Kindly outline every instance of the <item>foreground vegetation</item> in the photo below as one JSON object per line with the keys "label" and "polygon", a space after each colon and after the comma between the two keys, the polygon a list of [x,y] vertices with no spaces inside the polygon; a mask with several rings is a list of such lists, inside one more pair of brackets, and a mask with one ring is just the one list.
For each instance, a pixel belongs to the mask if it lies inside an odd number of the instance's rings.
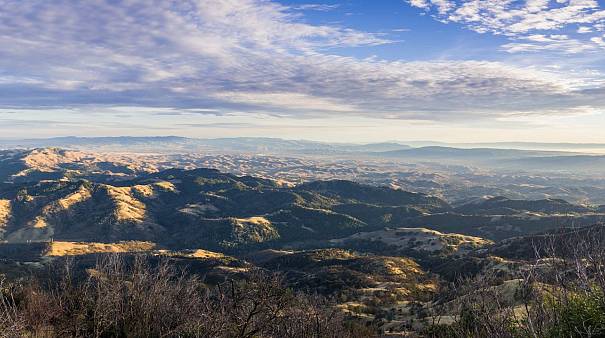
{"label": "foreground vegetation", "polygon": [[[532,243],[533,249],[538,258],[530,264],[520,279],[503,282],[497,275],[481,275],[461,281],[442,294],[433,308],[433,323],[424,329],[424,335],[432,337],[500,337],[504,338],[527,337],[563,338],[570,337],[605,337],[605,235],[602,227],[595,227],[560,236],[545,236]],[[438,323],[444,313],[449,313],[453,322],[446,325]]]}
{"label": "foreground vegetation", "polygon": [[[48,268],[48,275],[1,281],[0,286],[0,337],[370,337],[392,333],[412,337],[498,337],[506,338],[537,337],[557,338],[576,337],[605,337],[605,231],[603,227],[593,227],[585,230],[558,235],[532,237],[525,247],[518,243],[510,254],[521,257],[532,251],[535,258],[528,259],[515,271],[480,270],[475,274],[448,285],[443,281],[433,300],[428,299],[409,302],[407,308],[413,317],[397,330],[391,331],[389,312],[379,316],[379,312],[400,302],[378,305],[374,317],[358,317],[322,296],[311,294],[334,282],[337,275],[327,274],[312,287],[296,288],[308,292],[295,291],[287,287],[299,284],[305,274],[302,269],[292,275],[293,268],[318,255],[346,254],[338,250],[314,251],[304,254],[290,254],[274,261],[281,268],[251,268],[241,275],[210,284],[201,274],[183,271],[170,257],[158,258],[145,253],[100,254],[95,265],[84,268],[69,258],[55,259]],[[329,256],[330,269],[344,269],[347,261]],[[370,256],[362,262],[372,265]],[[283,269],[282,274],[268,273]],[[339,282],[350,283],[350,278]],[[336,293],[340,298],[346,293]],[[361,286],[348,285],[354,289]]]}
{"label": "foreground vegetation", "polygon": [[69,265],[53,271],[59,276],[46,279],[15,284],[4,281],[0,287],[0,337],[256,337],[366,337],[371,335],[371,329],[351,323],[325,299],[318,296],[296,293],[283,286],[280,276],[258,272],[251,274],[246,280],[225,282],[215,286],[208,286],[196,276],[177,271],[166,261],[159,264],[152,264],[142,255],[129,260],[123,256],[111,255],[100,259],[95,268],[87,271],[81,275]]}

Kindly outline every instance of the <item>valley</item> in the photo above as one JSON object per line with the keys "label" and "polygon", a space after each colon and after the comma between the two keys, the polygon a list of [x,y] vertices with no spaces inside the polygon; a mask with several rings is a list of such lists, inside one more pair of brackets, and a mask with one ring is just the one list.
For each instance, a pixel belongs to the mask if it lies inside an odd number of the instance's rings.
{"label": "valley", "polygon": [[[296,290],[320,294],[334,300],[342,313],[375,326],[383,332],[399,333],[422,330],[438,317],[447,322],[451,313],[437,314],[436,301],[451,282],[464,278],[495,274],[507,286],[532,267],[532,246],[537,236],[601,225],[605,217],[603,206],[584,202],[583,194],[590,195],[589,200],[599,201],[599,195],[590,193],[588,183],[600,179],[583,177],[547,178],[528,174],[512,176],[470,166],[440,166],[436,163],[404,164],[382,160],[327,159],[316,156],[285,157],[253,154],[181,154],[97,152],[56,148],[4,150],[0,155],[0,171],[3,183],[0,188],[0,273],[12,278],[21,278],[30,273],[43,273],[47,266],[68,258],[75,260],[78,269],[91,269],[100,257],[113,254],[144,255],[185,267],[213,283],[243,278],[259,270],[280,274],[288,286]],[[587,181],[586,191],[571,191],[564,186]]]}

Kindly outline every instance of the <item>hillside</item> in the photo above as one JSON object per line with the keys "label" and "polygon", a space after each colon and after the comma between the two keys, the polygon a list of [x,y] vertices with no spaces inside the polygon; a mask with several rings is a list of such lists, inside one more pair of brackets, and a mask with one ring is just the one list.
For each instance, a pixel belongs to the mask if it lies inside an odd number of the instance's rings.
{"label": "hillside", "polygon": [[[469,199],[454,206],[443,199],[429,194],[408,191],[397,185],[365,184],[343,179],[303,180],[298,184],[254,175],[238,175],[188,164],[189,169],[169,167],[174,162],[140,161],[130,155],[122,157],[52,148],[4,152],[0,166],[6,180],[0,187],[0,274],[19,279],[29,274],[44,275],[50,266],[72,259],[80,273],[89,273],[99,259],[118,253],[130,261],[141,256],[153,263],[165,260],[198,276],[209,284],[254,278],[258,273],[275,273],[283,277],[284,283],[295,291],[320,294],[335,300],[339,312],[378,327],[399,332],[418,328],[419,317],[448,286],[464,277],[492,275],[507,283],[521,277],[530,267],[535,243],[546,244],[549,230],[598,224],[604,217],[602,208],[568,202],[557,198],[527,199],[473,195],[482,190],[468,190]],[[446,190],[451,178],[440,174],[414,175],[415,182],[436,182]]]}
{"label": "hillside", "polygon": [[330,243],[337,246],[360,250],[396,253],[403,256],[440,256],[447,255],[464,256],[479,249],[490,246],[494,242],[482,238],[462,235],[458,234],[447,234],[432,230],[421,228],[387,228],[387,229],[370,232],[360,232],[345,238],[331,240]]}
{"label": "hillside", "polygon": [[139,161],[137,155],[124,156],[117,154],[104,154],[57,148],[36,148],[34,149],[12,150],[0,150],[0,182],[14,182],[18,183],[35,182],[43,180],[53,180],[83,178],[88,178],[100,180],[129,178],[136,174],[158,171],[155,166],[146,161]]}
{"label": "hillside", "polygon": [[502,215],[508,215],[528,213],[553,214],[565,214],[574,213],[579,214],[592,212],[596,210],[585,206],[575,205],[561,199],[527,200],[514,200],[499,196],[501,197],[495,197],[487,198],[469,203],[456,208],[456,212],[464,214]]}
{"label": "hillside", "polygon": [[438,281],[432,276],[427,274],[413,259],[395,256],[376,255],[338,249],[322,249],[306,251],[277,251],[253,253],[248,257],[250,261],[265,269],[283,274],[287,283],[296,289],[325,295],[333,297],[337,297],[340,309],[359,318],[373,318],[379,313],[395,307],[407,307],[408,302],[431,299],[438,287]]}
{"label": "hillside", "polygon": [[[355,210],[355,205],[365,208],[374,208],[374,214],[390,214],[394,209],[409,210],[410,215],[451,209],[448,204],[436,198],[383,187],[373,187],[350,182],[320,182],[294,187],[285,187],[274,181],[246,176],[237,176],[208,169],[185,170],[174,169],[140,175],[136,178],[111,184],[79,180],[44,181],[28,183],[16,183],[1,191],[4,230],[1,238],[10,243],[52,240],[110,242],[125,240],[151,241],[179,249],[200,247],[232,249],[265,243],[289,242],[304,239],[327,239],[349,235],[363,228],[371,229],[383,225],[382,221],[347,210]],[[399,214],[400,220],[409,213]]]}
{"label": "hillside", "polygon": [[549,257],[553,256],[562,257],[573,257],[577,250],[586,249],[580,246],[596,248],[600,248],[605,240],[605,225],[603,223],[590,226],[582,227],[563,227],[537,234],[515,237],[503,240],[490,248],[490,252],[499,256],[511,259],[531,260],[537,257]]}
{"label": "hillside", "polygon": [[500,197],[481,199],[455,207],[437,197],[386,186],[368,185],[345,180],[312,181],[293,186],[279,181],[253,176],[239,176],[212,169],[175,169],[159,170],[146,164],[138,165],[127,162],[103,162],[103,155],[49,148],[24,151],[6,151],[1,167],[9,182],[0,187],[0,239],[12,243],[32,241],[88,241],[92,242],[149,241],[175,249],[207,248],[213,250],[243,251],[288,245],[302,248],[315,246],[318,242],[344,238],[360,232],[381,231],[385,228],[422,228],[495,240],[532,233],[567,225],[592,225],[603,219],[603,215],[598,209],[569,203],[561,199],[517,200]]}

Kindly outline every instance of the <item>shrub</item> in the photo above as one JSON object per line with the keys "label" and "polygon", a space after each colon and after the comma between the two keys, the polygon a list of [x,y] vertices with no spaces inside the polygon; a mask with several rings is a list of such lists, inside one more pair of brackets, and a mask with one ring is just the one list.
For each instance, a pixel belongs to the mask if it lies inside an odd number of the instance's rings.
{"label": "shrub", "polygon": [[154,266],[143,256],[137,256],[130,262],[122,256],[112,255],[102,259],[83,277],[76,276],[68,263],[60,272],[60,278],[53,278],[43,283],[35,281],[25,284],[3,284],[0,293],[0,337],[219,337],[365,337],[371,335],[369,331],[350,323],[324,298],[294,292],[284,286],[280,276],[267,274],[259,271],[254,272],[244,281],[231,280],[213,287],[206,286],[196,276],[175,270],[166,260]]}
{"label": "shrub", "polygon": [[455,320],[452,325],[429,325],[424,331],[425,335],[431,337],[527,337],[543,338],[605,337],[605,243],[603,233],[590,232],[562,237],[545,238],[546,251],[550,256],[545,259],[537,257],[515,287],[513,297],[510,292],[511,280],[507,286],[495,276],[480,274],[475,277],[463,280],[452,289],[450,293],[444,293],[437,302],[441,304],[432,309],[436,316],[445,312],[454,315]]}
{"label": "shrub", "polygon": [[601,337],[605,336],[605,305],[603,295],[600,291],[596,290],[590,292],[570,295],[562,302],[554,302],[550,305],[554,314],[556,319],[548,331],[548,336],[553,338],[576,337]]}

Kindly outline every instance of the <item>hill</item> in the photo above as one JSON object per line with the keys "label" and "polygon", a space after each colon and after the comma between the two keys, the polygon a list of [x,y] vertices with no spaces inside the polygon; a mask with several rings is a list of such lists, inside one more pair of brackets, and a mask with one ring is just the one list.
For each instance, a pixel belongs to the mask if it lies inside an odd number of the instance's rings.
{"label": "hill", "polygon": [[571,204],[564,200],[560,199],[526,200],[515,200],[502,197],[489,197],[484,199],[475,201],[456,208],[455,211],[463,214],[501,215],[508,215],[528,213],[555,214],[562,214],[575,213],[580,214],[593,212],[595,209],[583,206]]}
{"label": "hill", "polygon": [[264,247],[313,247],[317,242],[347,237],[359,232],[379,231],[385,228],[426,228],[442,232],[455,233],[494,240],[538,232],[564,225],[591,225],[603,219],[603,213],[596,208],[572,204],[560,199],[524,200],[500,197],[480,199],[454,207],[437,197],[386,186],[368,185],[345,180],[312,181],[295,185],[256,176],[239,176],[212,169],[160,169],[147,163],[137,163],[136,157],[121,161],[108,155],[50,148],[28,150],[4,151],[0,168],[6,181],[0,188],[0,239],[12,243],[32,241],[88,241],[93,242],[150,241],[173,248],[246,251]]}
{"label": "hill", "polygon": [[337,246],[364,251],[370,251],[395,254],[405,256],[418,257],[451,255],[462,256],[466,254],[491,245],[494,242],[482,238],[462,235],[458,234],[446,234],[433,230],[421,228],[388,228],[386,229],[370,232],[360,232],[345,238],[330,240],[332,244]]}
{"label": "hill", "polygon": [[[384,219],[393,214],[401,220],[406,216],[452,209],[443,200],[425,195],[343,181],[316,182],[295,187],[283,186],[278,182],[249,176],[236,176],[209,169],[184,170],[173,169],[159,172],[143,174],[131,180],[124,180],[110,184],[84,180],[49,180],[27,183],[15,183],[1,190],[3,230],[2,239],[10,243],[33,241],[72,241],[113,242],[127,240],[150,241],[178,249],[205,247],[213,249],[240,249],[249,246],[305,240],[323,240],[350,235],[362,229],[373,229],[384,225]],[[372,209],[372,213],[367,215],[355,213],[357,204],[361,210]],[[371,216],[378,214],[384,215],[376,220]]]}
{"label": "hill", "polygon": [[25,150],[0,150],[0,182],[13,183],[35,182],[45,180],[66,180],[82,178],[94,179],[98,181],[130,178],[137,174],[157,171],[156,167],[146,161],[138,161],[136,155],[124,156],[116,154],[104,154],[54,148],[36,148]]}
{"label": "hill", "polygon": [[[173,162],[156,161],[157,166],[128,157],[68,150],[44,148],[3,152],[0,167],[6,180],[0,187],[0,273],[16,279],[31,274],[44,276],[52,265],[73,261],[81,274],[89,274],[98,260],[120,252],[129,263],[140,256],[154,264],[163,260],[196,275],[206,284],[253,279],[257,273],[277,273],[294,292],[318,293],[334,299],[340,312],[382,329],[403,332],[416,329],[422,314],[433,305],[434,296],[445,292],[447,286],[463,277],[495,276],[505,284],[520,278],[530,267],[535,243],[547,244],[552,234],[545,235],[552,229],[595,224],[604,218],[603,208],[571,203],[558,198],[528,199],[500,197],[476,197],[479,190],[468,191],[469,198],[453,206],[439,197],[405,190],[396,185],[363,184],[347,180],[307,180],[297,184],[257,176],[232,174],[189,164],[190,169],[177,168],[163,169]],[[440,174],[415,175],[420,180],[432,180],[445,190],[451,179]],[[578,233],[568,229],[555,238],[573,237]],[[535,181],[540,184],[544,179],[536,176]]]}
{"label": "hill", "polygon": [[361,318],[375,318],[377,314],[387,311],[395,307],[407,307],[408,302],[429,299],[437,289],[438,281],[428,274],[412,259],[403,257],[368,254],[338,249],[320,249],[305,251],[277,251],[255,253],[248,257],[260,267],[283,274],[288,284],[296,289],[319,293],[328,296],[337,297],[340,309]]}

